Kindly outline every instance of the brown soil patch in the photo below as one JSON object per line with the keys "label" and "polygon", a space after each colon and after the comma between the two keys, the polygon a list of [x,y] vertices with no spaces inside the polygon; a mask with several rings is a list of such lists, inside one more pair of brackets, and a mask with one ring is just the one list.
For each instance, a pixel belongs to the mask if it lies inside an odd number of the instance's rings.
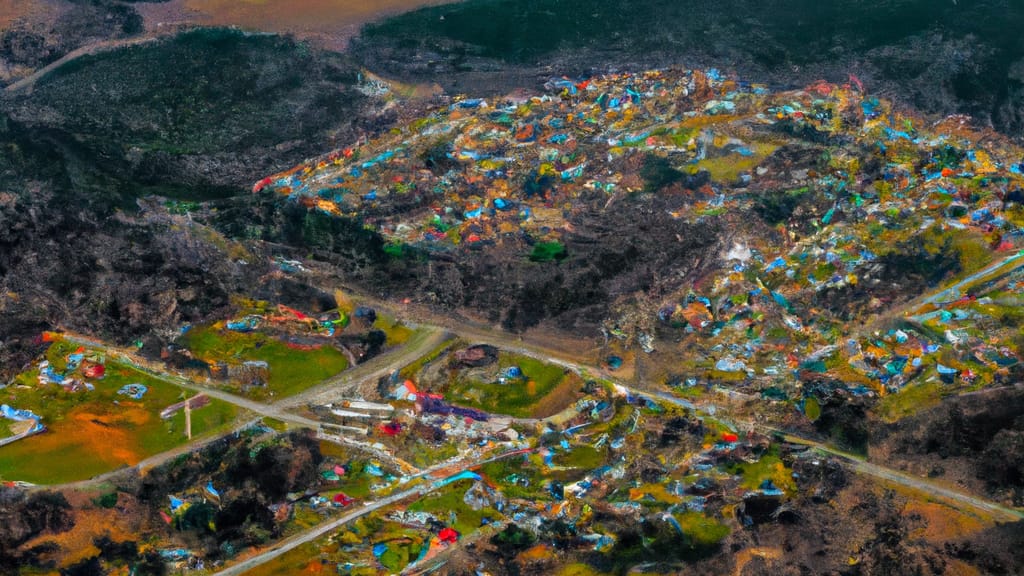
{"label": "brown soil patch", "polygon": [[27,548],[46,542],[54,542],[61,548],[63,553],[60,557],[60,566],[67,566],[95,555],[100,551],[92,544],[95,538],[106,535],[116,542],[129,540],[138,541],[142,527],[138,518],[141,513],[138,503],[133,497],[120,493],[116,509],[110,510],[94,507],[92,500],[102,494],[97,491],[66,491],[65,495],[69,502],[75,509],[75,526],[69,531],[58,534],[44,534],[25,544]]}
{"label": "brown soil patch", "polygon": [[531,562],[551,560],[555,559],[555,554],[546,544],[538,544],[530,548],[519,554],[518,559],[523,562]]}
{"label": "brown soil patch", "polygon": [[742,574],[743,570],[750,561],[755,557],[761,558],[769,562],[769,566],[783,555],[779,548],[762,547],[746,548],[736,554],[736,567],[735,574],[738,576]]}
{"label": "brown soil patch", "polygon": [[979,576],[982,574],[979,569],[964,562],[956,559],[946,559],[945,572],[946,576]]}
{"label": "brown soil patch", "polygon": [[930,543],[940,544],[976,533],[986,528],[986,524],[974,517],[966,515],[941,504],[917,501],[909,502],[904,511],[905,515],[917,515],[924,521],[925,526],[912,532],[910,536],[922,538]]}
{"label": "brown soil patch", "polygon": [[[121,464],[132,465],[143,459],[136,449],[138,441],[122,428],[126,425],[136,426],[147,422],[152,416],[140,408],[129,404],[122,404],[116,414],[97,414],[85,407],[75,409],[68,413],[63,422],[52,424],[50,432],[38,435],[33,438],[35,449],[38,453],[62,454],[73,453],[104,462],[115,468]],[[75,465],[72,461],[53,465]]]}
{"label": "brown soil patch", "polygon": [[581,377],[575,373],[569,372],[556,387],[539,401],[530,415],[534,418],[546,418],[554,415],[566,409],[576,401],[579,391],[584,383]]}
{"label": "brown soil patch", "polygon": [[5,29],[13,23],[22,19],[27,20],[34,19],[45,7],[45,3],[41,0],[3,0],[0,4],[0,29]]}
{"label": "brown soil patch", "polygon": [[317,559],[314,559],[309,562],[303,570],[303,574],[322,574],[326,572],[325,565],[324,563]]}
{"label": "brown soil patch", "polygon": [[135,8],[142,14],[149,30],[176,25],[236,26],[255,30],[290,33],[303,37],[320,39],[332,49],[344,49],[348,39],[355,35],[361,25],[388,15],[395,14],[425,6],[443,4],[444,0],[305,0],[173,0],[165,3],[135,4]]}

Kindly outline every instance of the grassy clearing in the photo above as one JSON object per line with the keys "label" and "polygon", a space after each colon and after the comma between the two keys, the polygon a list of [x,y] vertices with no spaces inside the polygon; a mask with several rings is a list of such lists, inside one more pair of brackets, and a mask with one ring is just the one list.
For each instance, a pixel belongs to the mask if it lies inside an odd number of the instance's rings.
{"label": "grassy clearing", "polygon": [[329,344],[310,350],[292,348],[277,339],[261,333],[240,333],[218,328],[216,324],[191,329],[183,338],[183,342],[195,356],[210,362],[222,361],[233,363],[254,360],[266,361],[269,365],[268,389],[276,397],[286,397],[300,392],[348,368],[348,361],[344,354]]}
{"label": "grassy clearing", "polygon": [[[86,479],[144,459],[186,443],[184,414],[180,411],[168,420],[162,420],[158,414],[163,408],[195,394],[117,362],[107,362],[105,377],[93,381],[94,391],[69,392],[53,384],[41,386],[35,381],[39,371],[34,369],[19,376],[17,381],[30,387],[10,387],[0,391],[0,402],[32,411],[42,417],[48,431],[0,448],[0,478],[44,484],[60,483]],[[192,433],[197,436],[226,429],[235,421],[237,410],[235,406],[213,399],[208,406],[192,411]],[[73,348],[64,343],[57,343],[46,353],[58,371],[64,368],[63,356]],[[149,389],[140,401],[116,393],[123,385],[140,383]]]}
{"label": "grassy clearing", "polygon": [[792,495],[796,490],[796,486],[792,476],[792,471],[784,465],[774,450],[754,463],[742,463],[734,465],[729,471],[742,477],[741,486],[749,490],[757,490],[764,480],[770,479],[776,487]]}
{"label": "grassy clearing", "polygon": [[490,509],[474,510],[463,501],[463,497],[472,484],[472,480],[461,480],[440,491],[426,496],[410,505],[409,510],[427,512],[436,515],[441,522],[448,524],[451,514],[455,515],[454,528],[462,534],[468,534],[479,528],[483,519],[488,518],[494,520],[502,518],[499,513]]}
{"label": "grassy clearing", "polygon": [[378,316],[374,323],[374,328],[381,330],[385,333],[387,346],[396,346],[404,344],[409,341],[414,333],[414,330],[402,323],[399,319],[378,311]]}
{"label": "grassy clearing", "polygon": [[547,364],[530,357],[502,353],[499,357],[499,367],[503,369],[513,366],[519,366],[525,378],[504,384],[494,382],[490,383],[468,380],[458,380],[448,388],[448,398],[455,403],[491,412],[524,418],[531,417],[538,406],[558,385],[566,377],[565,370],[559,366]]}
{"label": "grassy clearing", "polygon": [[561,567],[557,573],[558,576],[600,576],[607,573],[599,571],[585,563],[573,563]]}
{"label": "grassy clearing", "polygon": [[774,145],[763,143],[755,143],[752,147],[753,154],[749,156],[730,155],[704,159],[698,162],[695,166],[697,170],[707,170],[710,174],[712,179],[717,182],[733,182],[738,179],[739,175],[744,172],[750,172],[768,156],[772,154],[778,147]]}
{"label": "grassy clearing", "polygon": [[920,382],[906,387],[898,393],[888,394],[882,398],[874,408],[875,413],[887,423],[892,423],[925,409],[938,405],[941,401],[943,385],[938,382]]}
{"label": "grassy clearing", "polygon": [[591,470],[600,466],[604,463],[606,456],[606,452],[588,445],[574,446],[570,452],[560,452],[552,459],[555,465],[587,470]]}
{"label": "grassy clearing", "polygon": [[500,486],[501,491],[508,498],[514,498],[535,501],[543,501],[550,500],[551,496],[544,486],[545,478],[536,462],[532,459],[524,461],[518,458],[512,458],[495,461],[485,464],[479,468],[478,473]]}
{"label": "grassy clearing", "polygon": [[695,544],[699,546],[708,546],[715,545],[729,535],[730,529],[725,525],[712,518],[707,517],[697,512],[688,512],[676,516],[685,535]]}
{"label": "grassy clearing", "polygon": [[312,562],[319,564],[321,553],[321,546],[314,542],[310,542],[300,546],[244,573],[247,576],[274,576],[280,574],[296,574],[305,573]]}

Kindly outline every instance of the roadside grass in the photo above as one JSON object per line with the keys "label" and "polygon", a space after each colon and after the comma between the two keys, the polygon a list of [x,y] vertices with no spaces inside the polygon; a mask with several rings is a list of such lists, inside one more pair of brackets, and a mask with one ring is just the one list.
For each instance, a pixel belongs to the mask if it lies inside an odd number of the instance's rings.
{"label": "roadside grass", "polygon": [[389,346],[395,346],[404,344],[409,341],[415,331],[411,328],[407,326],[400,320],[385,313],[378,311],[377,318],[374,323],[373,327],[384,332],[386,336],[386,344]]}
{"label": "roadside grass", "polygon": [[410,364],[402,368],[399,373],[402,378],[416,380],[421,370],[428,364],[432,362],[442,355],[448,349],[460,344],[459,340],[455,338],[450,338],[445,340],[433,349]]}
{"label": "roadside grass", "polygon": [[312,562],[318,563],[322,554],[320,542],[316,541],[303,544],[288,552],[270,560],[245,572],[245,576],[274,576],[280,574],[296,574],[303,573]]}
{"label": "roadside grass", "polygon": [[774,448],[755,463],[739,463],[732,466],[730,472],[742,476],[741,486],[749,490],[757,490],[765,479],[771,479],[775,486],[789,494],[794,494],[796,490],[795,482],[792,477],[792,471],[786,467],[777,454]]}
{"label": "roadside grass", "polygon": [[919,382],[906,387],[899,392],[884,395],[874,408],[875,413],[885,422],[892,423],[923,410],[936,406],[940,403],[943,391],[943,385],[938,382]]}

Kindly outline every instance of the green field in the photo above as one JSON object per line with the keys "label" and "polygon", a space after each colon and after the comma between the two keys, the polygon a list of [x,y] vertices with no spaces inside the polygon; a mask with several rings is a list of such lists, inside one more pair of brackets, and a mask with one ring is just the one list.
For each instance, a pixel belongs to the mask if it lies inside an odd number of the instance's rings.
{"label": "green field", "polygon": [[524,418],[531,417],[545,398],[566,378],[565,370],[559,366],[547,364],[530,357],[501,353],[498,362],[500,369],[518,365],[525,376],[521,380],[504,384],[465,379],[456,379],[448,388],[446,398],[453,403],[490,412]]}
{"label": "green field", "polygon": [[272,394],[276,398],[291,396],[345,370],[350,364],[342,352],[328,344],[312,350],[295,349],[272,337],[258,332],[247,333],[233,332],[214,326],[193,327],[181,340],[195,356],[209,362],[222,361],[232,363],[254,360],[266,361],[270,365],[267,390],[252,390],[249,395],[256,397]]}
{"label": "green field", "polygon": [[461,480],[439,491],[429,494],[409,506],[409,510],[427,512],[435,515],[439,521],[448,526],[451,515],[455,515],[455,522],[452,527],[461,534],[468,534],[480,528],[483,518],[495,520],[502,517],[500,513],[489,508],[474,510],[462,500],[465,494],[474,482],[470,480]]}
{"label": "green field", "polygon": [[[38,370],[34,369],[17,376],[16,385],[0,390],[0,401],[20,409],[28,409],[41,416],[48,431],[0,448],[0,478],[44,484],[62,483],[86,479],[139,461],[186,443],[184,414],[180,411],[167,421],[158,416],[162,409],[195,393],[159,380],[125,364],[107,361],[105,377],[91,381],[96,389],[92,391],[68,392],[53,383],[41,387],[37,382]],[[208,405],[192,412],[193,437],[226,429],[236,420],[235,406],[213,399]],[[63,356],[74,348],[63,342],[52,345],[47,356],[58,371],[64,368]],[[116,393],[122,386],[138,382],[149,389],[140,401]]]}

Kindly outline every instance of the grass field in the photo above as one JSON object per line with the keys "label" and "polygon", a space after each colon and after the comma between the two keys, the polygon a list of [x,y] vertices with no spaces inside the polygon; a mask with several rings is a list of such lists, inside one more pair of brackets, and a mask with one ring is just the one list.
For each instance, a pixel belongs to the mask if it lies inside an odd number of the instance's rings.
{"label": "grass field", "polygon": [[378,316],[374,324],[374,328],[381,330],[385,333],[387,339],[385,343],[389,346],[393,346],[405,344],[413,336],[413,330],[404,324],[398,319],[386,314],[382,312],[378,312]]}
{"label": "grass field", "polygon": [[923,410],[936,406],[940,403],[943,392],[943,385],[938,382],[925,382],[914,383],[904,388],[898,393],[888,394],[880,400],[873,410],[882,420],[888,423],[892,423]]}
{"label": "grass field", "polygon": [[[246,576],[256,576],[284,574],[335,574],[342,573],[355,576],[383,574],[398,574],[412,561],[416,559],[422,547],[431,537],[427,531],[410,528],[381,518],[379,514],[371,514],[341,528],[332,534],[302,545],[249,571],[245,572]],[[387,549],[377,561],[371,551],[374,544],[387,544]],[[343,573],[338,565],[347,565]]]}
{"label": "grass field", "polygon": [[[0,401],[20,409],[30,409],[42,418],[47,431],[0,448],[0,478],[44,484],[60,483],[86,479],[136,462],[186,443],[184,414],[180,411],[167,421],[158,416],[162,409],[194,393],[156,379],[129,366],[107,361],[105,377],[93,381],[94,391],[68,392],[54,384],[40,386],[36,380],[39,370],[33,369],[15,379],[28,387],[13,386],[0,390]],[[214,399],[210,404],[192,412],[193,437],[225,428],[235,421],[236,407]],[[149,389],[140,401],[116,394],[122,386],[133,383],[143,384]],[[46,354],[58,370],[64,368],[63,356],[72,348],[64,343],[56,343]]]}
{"label": "grass field", "polygon": [[495,519],[501,518],[501,514],[488,508],[474,510],[463,501],[465,493],[472,485],[472,480],[461,480],[441,490],[425,496],[409,506],[409,510],[427,512],[435,515],[443,523],[449,526],[449,520],[453,514],[455,518],[454,529],[463,534],[468,534],[481,526],[481,522],[484,518]]}
{"label": "grass field", "polygon": [[[263,360],[269,364],[268,389],[277,398],[294,395],[348,368],[348,361],[344,354],[329,344],[313,350],[295,349],[276,339],[258,332],[248,333],[233,332],[211,325],[193,328],[183,337],[183,342],[195,356],[210,362],[222,361],[236,363],[252,360]],[[262,390],[254,390],[252,396],[259,396]]]}
{"label": "grass field", "polygon": [[564,369],[555,365],[546,364],[533,358],[505,353],[499,355],[499,365],[502,369],[513,366],[518,366],[525,376],[521,380],[502,384],[495,382],[483,382],[472,380],[457,380],[447,389],[446,398],[453,403],[490,412],[524,418],[533,417],[543,403],[560,401],[556,398],[547,398],[567,377]]}

